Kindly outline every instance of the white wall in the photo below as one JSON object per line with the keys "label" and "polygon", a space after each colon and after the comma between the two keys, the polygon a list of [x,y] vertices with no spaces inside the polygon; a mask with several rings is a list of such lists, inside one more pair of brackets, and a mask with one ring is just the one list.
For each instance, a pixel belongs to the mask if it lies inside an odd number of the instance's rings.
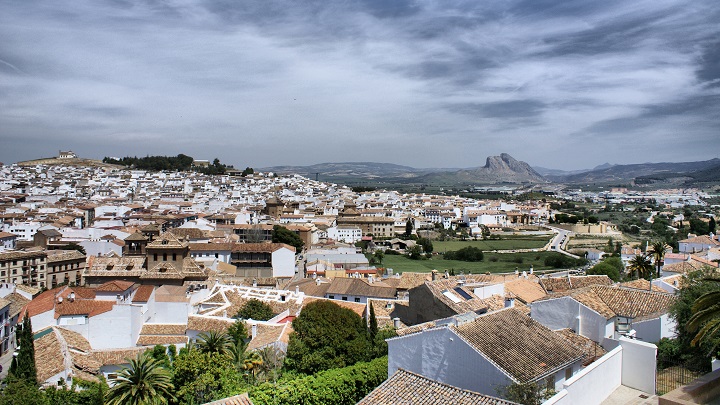
{"label": "white wall", "polygon": [[545,300],[531,303],[531,317],[535,320],[552,330],[567,328],[577,330],[576,318],[579,314],[579,304],[574,300],[568,297]]}
{"label": "white wall", "polygon": [[295,274],[295,255],[293,251],[289,249],[285,248],[281,248],[272,253],[273,277],[293,277]]}
{"label": "white wall", "polygon": [[581,404],[588,405],[599,404],[603,401],[616,389],[621,385],[621,372],[623,360],[622,353],[622,347],[617,347],[600,358],[563,383],[562,389],[554,396],[542,404],[549,405],[553,404],[562,405],[568,405]]}
{"label": "white wall", "polygon": [[153,323],[187,324],[190,307],[189,302],[167,302],[155,301],[153,305],[149,308],[151,313],[150,318]]}
{"label": "white wall", "polygon": [[505,293],[504,282],[495,284],[477,287],[472,286],[475,295],[481,298],[488,298],[494,295],[498,295],[504,297]]}
{"label": "white wall", "polygon": [[443,327],[415,334],[388,340],[389,356],[388,375],[392,375],[399,367],[440,382],[454,386],[488,395],[499,396],[498,390],[512,383],[510,377],[501,371],[449,329]]}
{"label": "white wall", "polygon": [[632,323],[632,327],[636,332],[635,336],[638,340],[655,343],[659,341],[661,337],[661,322],[660,318],[654,318],[656,319],[651,319]]}
{"label": "white wall", "polygon": [[31,317],[32,328],[34,333],[50,326],[56,326],[56,323],[54,315],[55,311],[53,309]]}
{"label": "white wall", "polygon": [[142,325],[141,310],[141,306],[120,304],[113,306],[112,310],[92,317],[88,319],[88,323],[83,325],[71,325],[63,326],[69,329],[81,334],[88,340],[93,349],[105,349],[135,347]]}
{"label": "white wall", "polygon": [[670,314],[664,314],[660,317],[661,321],[661,338],[675,338],[677,334],[676,330],[677,328],[677,324],[675,320],[671,318]]}
{"label": "white wall", "polygon": [[619,340],[620,345],[623,349],[622,374],[622,385],[652,394],[655,392],[656,382],[656,359],[657,347],[653,344],[621,337]]}
{"label": "white wall", "polygon": [[[577,333],[588,338],[596,342],[601,342],[604,337],[612,337],[614,329],[614,324],[605,319],[605,317],[585,306],[581,304],[579,305],[580,327]],[[613,326],[609,336],[607,334],[607,326],[609,323]]]}

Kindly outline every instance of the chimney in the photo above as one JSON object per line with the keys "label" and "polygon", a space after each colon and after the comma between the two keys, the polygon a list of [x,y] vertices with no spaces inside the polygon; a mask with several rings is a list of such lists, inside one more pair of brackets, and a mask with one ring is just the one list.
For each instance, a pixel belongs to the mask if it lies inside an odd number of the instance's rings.
{"label": "chimney", "polygon": [[522,277],[526,279],[528,278],[527,272],[525,271],[522,272]]}
{"label": "chimney", "polygon": [[374,279],[372,275],[369,275],[368,278],[368,283],[371,284],[373,283]]}
{"label": "chimney", "polygon": [[251,339],[255,339],[255,338],[257,335],[257,324],[253,324],[251,328]]}
{"label": "chimney", "polygon": [[530,267],[530,269],[529,274],[532,275],[534,271],[533,266],[532,264]]}
{"label": "chimney", "polygon": [[296,285],[295,288],[295,294],[298,295],[299,295],[299,286]]}
{"label": "chimney", "polygon": [[510,308],[514,307],[514,303],[515,299],[512,297],[509,296],[505,298],[505,303],[504,307],[506,308]]}
{"label": "chimney", "polygon": [[393,319],[393,325],[394,329],[398,330],[401,326],[400,322],[400,318],[396,317],[394,318]]}
{"label": "chimney", "polygon": [[436,281],[437,280],[437,276],[438,272],[437,270],[432,270],[431,275],[432,273],[432,281]]}
{"label": "chimney", "polygon": [[252,283],[253,288],[257,288],[257,279],[253,279],[253,285]]}
{"label": "chimney", "polygon": [[76,293],[72,292],[69,294],[69,298],[70,302],[74,302],[75,298],[75,294]]}
{"label": "chimney", "polygon": [[316,279],[316,281],[315,279],[316,285],[320,285],[321,284],[321,280],[320,279]]}
{"label": "chimney", "polygon": [[226,318],[227,318],[227,310],[224,310],[223,313],[223,317]]}
{"label": "chimney", "polygon": [[444,274],[444,277],[447,279],[449,279],[449,272],[446,270]]}

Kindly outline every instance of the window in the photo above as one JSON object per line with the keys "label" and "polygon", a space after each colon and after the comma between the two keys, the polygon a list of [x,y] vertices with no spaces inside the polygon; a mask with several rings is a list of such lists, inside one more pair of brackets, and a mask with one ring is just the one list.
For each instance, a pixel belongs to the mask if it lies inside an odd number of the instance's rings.
{"label": "window", "polygon": [[572,376],[572,367],[569,367],[565,369],[565,379],[566,381],[570,379]]}
{"label": "window", "polygon": [[153,257],[154,257],[154,261],[157,261],[158,259],[158,255],[156,252]]}
{"label": "window", "polygon": [[343,301],[347,301],[348,299],[348,297],[344,296],[341,298]]}
{"label": "window", "polygon": [[631,328],[631,318],[623,317],[617,317],[616,322],[616,331],[620,333],[622,333],[629,332]]}
{"label": "window", "polygon": [[555,389],[555,377],[556,376],[552,375],[546,378],[546,390],[550,391]]}
{"label": "window", "polygon": [[163,253],[163,261],[167,261],[167,253]]}
{"label": "window", "polygon": [[177,255],[178,254],[174,253],[172,255],[172,260],[175,261],[177,260]]}
{"label": "window", "polygon": [[334,299],[334,295],[329,295],[328,298],[330,299]]}
{"label": "window", "polygon": [[357,296],[354,300],[354,301],[359,303],[360,302],[360,298],[358,297]]}

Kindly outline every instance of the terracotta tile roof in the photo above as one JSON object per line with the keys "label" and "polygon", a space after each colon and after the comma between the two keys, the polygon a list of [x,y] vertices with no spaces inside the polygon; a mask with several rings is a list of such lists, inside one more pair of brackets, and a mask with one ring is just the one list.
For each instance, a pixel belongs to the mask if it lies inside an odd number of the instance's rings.
{"label": "terracotta tile roof", "polygon": [[147,347],[132,347],[134,348],[103,350],[99,350],[93,351],[94,358],[104,365],[117,365],[128,364],[127,359],[133,359],[137,357],[137,355],[151,349]]}
{"label": "terracotta tile roof", "polygon": [[545,296],[546,293],[541,284],[535,280],[521,278],[509,281],[504,284],[506,293],[511,293],[518,299],[524,303],[529,303]]}
{"label": "terracotta tile roof", "polygon": [[202,332],[208,332],[212,331],[219,332],[225,332],[235,321],[229,318],[212,317],[193,315],[189,315],[187,329]]}
{"label": "terracotta tile roof", "polygon": [[592,288],[603,301],[619,316],[633,318],[637,320],[654,317],[668,311],[670,306],[675,300],[675,296],[671,294],[646,291],[614,287],[597,286]]}
{"label": "terracotta tile roof", "polygon": [[150,299],[151,295],[154,290],[154,286],[150,285],[142,285],[138,287],[132,299],[132,303],[141,302],[146,302]]}
{"label": "terracotta tile roof", "polygon": [[516,405],[516,403],[462,389],[426,378],[422,376],[399,368],[394,374],[364,398],[358,402],[358,405],[443,405],[447,404],[466,405]]}
{"label": "terracotta tile roof", "polygon": [[65,300],[61,303],[57,303],[55,306],[55,317],[56,319],[61,316],[74,315],[85,315],[92,317],[112,310],[115,303],[114,301],[96,300],[76,299],[75,301]]}
{"label": "terracotta tile roof", "polygon": [[0,298],[0,309],[2,309],[6,307],[10,307],[12,303],[11,301],[4,298]]}
{"label": "terracotta tile roof", "polygon": [[593,285],[612,285],[613,281],[606,275],[591,275],[589,276],[552,277],[545,278],[541,278],[540,282],[543,288],[549,293],[554,293],[566,291],[573,289],[584,288]]}
{"label": "terracotta tile roof", "polygon": [[187,246],[187,242],[182,241],[175,235],[169,232],[166,232],[156,237],[152,242],[147,245],[147,248],[161,248],[165,249],[170,248],[183,248]]}
{"label": "terracotta tile roof", "polygon": [[187,336],[175,336],[153,335],[140,335],[136,345],[143,346],[167,345],[172,344],[187,344],[189,340]]}
{"label": "terracotta tile roof", "polygon": [[49,333],[34,341],[35,357],[38,381],[42,383],[51,377],[65,370],[65,359],[61,352],[61,345],[52,328]]}
{"label": "terracotta tile roof", "polygon": [[[426,281],[425,285],[432,294],[441,302],[456,313],[460,314],[468,312],[481,312],[489,310],[487,304],[480,298],[474,294],[473,289],[459,284],[457,280],[451,279],[440,279],[435,281]],[[457,292],[456,288],[462,290],[464,294],[470,298],[464,298],[461,294]]]}
{"label": "terracotta tile roof", "polygon": [[202,239],[206,237],[203,231],[197,228],[173,228],[168,230],[168,232],[174,235],[179,238],[183,238],[187,240],[194,239]]}
{"label": "terracotta tile roof", "polygon": [[599,344],[586,337],[577,334],[570,329],[561,329],[554,331],[557,333],[568,341],[573,345],[583,350],[585,354],[583,360],[583,366],[587,366],[595,360],[608,352]]}
{"label": "terracotta tile roof", "polygon": [[433,328],[437,326],[435,321],[430,321],[424,323],[402,328],[396,330],[396,334],[399,336],[403,336],[408,335],[422,331],[428,329]]}
{"label": "terracotta tile roof", "polygon": [[200,251],[231,251],[234,245],[233,243],[190,243],[189,246],[191,252]]}
{"label": "terracotta tile roof", "polygon": [[280,243],[237,243],[233,245],[232,250],[234,252],[264,252],[271,253],[283,248],[286,248],[294,252],[295,252],[295,248],[289,245]]}
{"label": "terracotta tile roof", "polygon": [[131,288],[134,284],[133,282],[120,280],[114,280],[103,283],[99,286],[95,288],[95,291],[108,292],[123,292]]}
{"label": "terracotta tile roof", "polygon": [[65,251],[54,251],[50,250],[52,251],[48,251],[47,262],[50,263],[55,263],[70,260],[82,260],[86,259],[86,255],[80,252],[75,250]]}
{"label": "terracotta tile roof", "polygon": [[557,371],[576,361],[582,359],[584,352],[536,321],[514,309],[507,309],[483,315],[473,321],[457,326],[450,326],[465,340],[472,346],[491,360],[519,382],[531,382],[543,377],[549,373]]}
{"label": "terracotta tile roof", "polygon": [[296,282],[291,283],[287,286],[287,290],[294,291],[296,285],[300,291],[309,296],[324,297],[327,291],[330,286],[330,283],[326,281],[322,281],[318,284],[315,279],[308,278],[302,279]]}
{"label": "terracotta tile roof", "polygon": [[129,236],[124,239],[124,241],[129,242],[144,242],[148,241],[148,238],[138,231],[136,231]]}
{"label": "terracotta tile roof", "polygon": [[664,265],[662,268],[663,271],[670,272],[685,274],[700,270],[704,267],[704,264],[699,262],[695,260],[690,260],[681,262]]}
{"label": "terracotta tile roof", "polygon": [[426,281],[431,281],[431,274],[426,273],[402,272],[399,279],[400,281],[397,287],[400,290],[408,290],[423,284]]}
{"label": "terracotta tile roof", "polygon": [[[636,279],[638,280],[626,281],[628,282],[619,283],[618,286],[622,287],[635,289],[649,291],[651,286],[650,281],[643,279]],[[652,291],[661,292],[666,292],[665,290],[657,286],[653,285],[652,287]]]}
{"label": "terracotta tile roof", "polygon": [[204,404],[202,405],[253,405],[253,404],[249,397],[247,393],[242,393],[244,394],[237,395],[230,397],[218,400]]}
{"label": "terracotta tile roof", "polygon": [[[275,343],[281,343],[286,346],[289,340],[289,334],[293,331],[291,323],[288,322],[277,326],[273,325],[261,324],[257,324],[257,334],[248,344],[247,350],[258,350]],[[249,327],[247,331],[251,332],[251,327]]]}
{"label": "terracotta tile roof", "polygon": [[327,289],[326,293],[336,295],[345,295],[371,297],[384,298],[394,298],[396,295],[396,289],[392,287],[375,284],[370,284],[365,279],[353,278],[334,278]]}
{"label": "terracotta tile roof", "polygon": [[90,344],[79,334],[69,330],[57,327],[53,327],[44,330],[44,335],[34,341],[36,365],[39,383],[45,382],[50,378],[64,371],[72,371],[75,376],[81,378],[92,381],[98,381],[96,376],[102,364],[89,352]]}
{"label": "terracotta tile roof", "polygon": [[184,335],[188,325],[182,324],[144,324],[140,332],[141,335]]}
{"label": "terracotta tile roof", "polygon": [[10,303],[9,316],[13,317],[19,314],[20,312],[30,301],[23,296],[15,292],[14,292],[5,297]]}
{"label": "terracotta tile roof", "polygon": [[[370,299],[369,303],[374,309],[379,328],[388,327],[393,327],[394,325],[393,318],[398,317],[399,319],[399,315],[396,310],[398,305],[408,305],[407,301],[388,300],[380,299]],[[407,327],[404,323],[400,322],[401,327]]]}

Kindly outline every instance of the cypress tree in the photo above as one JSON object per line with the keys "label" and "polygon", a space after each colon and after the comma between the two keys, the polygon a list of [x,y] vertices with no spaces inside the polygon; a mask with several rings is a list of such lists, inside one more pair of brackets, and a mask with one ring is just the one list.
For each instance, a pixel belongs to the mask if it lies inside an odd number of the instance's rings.
{"label": "cypress tree", "polygon": [[35,362],[34,342],[31,322],[29,314],[26,311],[23,321],[22,326],[18,332],[17,341],[19,348],[18,355],[16,359],[16,364],[14,370],[14,375],[19,378],[24,379],[33,384],[37,384],[37,372]]}
{"label": "cypress tree", "polygon": [[371,341],[374,342],[375,338],[377,335],[378,330],[378,326],[374,308],[374,307],[371,303],[370,308],[369,330]]}

